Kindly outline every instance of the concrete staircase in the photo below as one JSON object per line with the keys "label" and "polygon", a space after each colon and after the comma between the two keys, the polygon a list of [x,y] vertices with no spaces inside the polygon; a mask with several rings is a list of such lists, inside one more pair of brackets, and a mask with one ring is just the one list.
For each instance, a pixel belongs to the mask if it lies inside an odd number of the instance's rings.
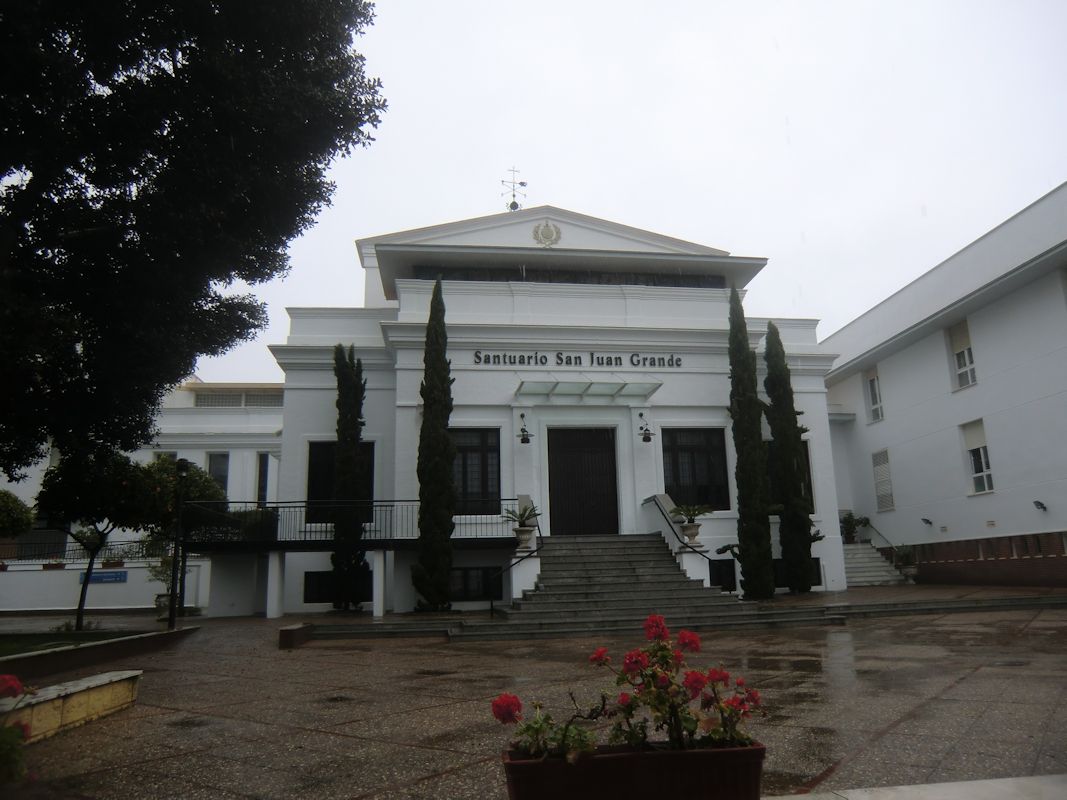
{"label": "concrete staircase", "polygon": [[541,570],[536,588],[510,606],[496,609],[499,621],[469,622],[451,632],[451,639],[494,639],[541,638],[609,633],[640,634],[642,621],[651,613],[663,614],[671,628],[706,629],[741,625],[826,624],[827,618],[822,608],[760,611],[754,604],[742,604],[734,595],[724,595],[717,587],[705,588],[700,580],[687,579],[660,534],[639,535],[547,537],[541,550]]}
{"label": "concrete staircase", "polygon": [[848,588],[863,586],[894,585],[907,583],[907,578],[896,569],[869,543],[843,544],[846,579]]}

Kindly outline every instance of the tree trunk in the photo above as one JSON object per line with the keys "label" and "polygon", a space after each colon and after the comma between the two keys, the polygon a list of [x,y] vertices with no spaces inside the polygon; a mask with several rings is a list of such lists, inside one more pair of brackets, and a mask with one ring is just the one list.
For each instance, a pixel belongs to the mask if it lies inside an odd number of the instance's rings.
{"label": "tree trunk", "polygon": [[93,571],[95,559],[102,548],[102,544],[89,550],[89,557],[87,566],[81,587],[79,601],[76,614],[75,631],[82,631],[84,622],[84,613],[91,576]]}

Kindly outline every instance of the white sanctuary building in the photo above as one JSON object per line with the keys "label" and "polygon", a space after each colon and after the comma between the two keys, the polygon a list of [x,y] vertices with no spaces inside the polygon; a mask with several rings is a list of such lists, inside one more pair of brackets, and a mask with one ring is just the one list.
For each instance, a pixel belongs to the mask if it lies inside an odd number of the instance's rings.
{"label": "white sanctuary building", "polygon": [[[543,513],[540,529],[546,538],[590,534],[620,535],[660,532],[674,544],[672,524],[654,498],[667,494],[674,503],[708,504],[699,539],[707,558],[685,551],[677,559],[690,575],[713,585],[734,586],[735,562],[713,550],[736,539],[735,459],[729,419],[728,286],[742,290],[767,262],[547,206],[359,240],[356,244],[365,275],[365,308],[290,308],[291,330],[286,343],[269,348],[286,374],[278,500],[300,503],[329,500],[336,413],[332,352],[335,344],[354,345],[367,379],[364,438],[373,472],[374,516],[365,535],[383,542],[375,557],[376,608],[403,612],[416,606],[409,570],[416,557],[414,515],[402,503],[418,497],[416,470],[425,330],[434,280],[442,279],[451,367],[460,515],[456,518],[454,587],[458,607],[482,606],[490,598],[484,579],[514,558],[514,540],[499,511],[508,498],[529,497]],[[814,320],[776,320],[788,354],[797,406],[805,415],[814,521],[827,538],[815,546],[820,589],[843,589],[844,579],[824,380],[834,356],[816,343]],[[330,567],[328,553],[290,552],[284,556],[284,609],[291,612],[327,608],[309,587]],[[516,568],[500,590],[508,598],[533,585],[534,574]],[[767,320],[748,319],[752,347],[760,346]]]}

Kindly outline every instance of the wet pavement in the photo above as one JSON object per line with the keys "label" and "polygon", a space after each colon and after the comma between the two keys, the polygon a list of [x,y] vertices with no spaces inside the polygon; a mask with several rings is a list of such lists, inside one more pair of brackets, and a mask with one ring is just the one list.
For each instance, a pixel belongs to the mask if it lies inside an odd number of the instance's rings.
{"label": "wet pavement", "polygon": [[[612,685],[608,675],[587,665],[587,655],[602,644],[617,656],[643,641],[639,629],[633,636],[520,642],[451,643],[433,639],[319,641],[293,651],[276,650],[277,628],[302,618],[189,620],[202,628],[170,650],[110,663],[92,671],[129,668],[146,670],[135,707],[29,747],[26,752],[37,781],[20,793],[30,798],[454,798],[458,800],[506,797],[499,754],[510,732],[491,717],[488,702],[501,691],[515,692],[526,702],[538,698],[559,716],[569,707],[568,690],[590,700]],[[692,666],[722,665],[762,691],[770,713],[749,727],[768,748],[764,777],[764,794],[829,793],[849,789],[1067,773],[1067,609],[1022,610],[850,620],[847,626],[704,633],[702,654],[690,659]]]}

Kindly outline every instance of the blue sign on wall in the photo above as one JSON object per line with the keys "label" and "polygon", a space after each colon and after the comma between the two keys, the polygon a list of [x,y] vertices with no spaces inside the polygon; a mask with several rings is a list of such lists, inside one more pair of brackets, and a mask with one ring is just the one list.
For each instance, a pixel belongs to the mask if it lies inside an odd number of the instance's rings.
{"label": "blue sign on wall", "polygon": [[[128,571],[124,570],[114,570],[112,571],[94,571],[90,578],[90,584],[95,584],[100,583],[104,584],[113,583],[127,583]],[[79,583],[84,583],[85,577],[85,572],[81,572]]]}

